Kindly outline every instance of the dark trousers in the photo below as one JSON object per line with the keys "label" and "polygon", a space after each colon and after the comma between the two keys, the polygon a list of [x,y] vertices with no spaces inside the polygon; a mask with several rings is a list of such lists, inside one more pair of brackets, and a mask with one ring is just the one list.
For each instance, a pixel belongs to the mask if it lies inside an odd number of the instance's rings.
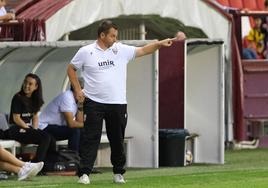
{"label": "dark trousers", "polygon": [[38,146],[36,151],[36,155],[33,161],[34,162],[46,161],[45,160],[46,158],[48,153],[54,153],[56,150],[56,143],[54,139],[46,132],[38,129],[37,130],[32,128],[24,129],[16,125],[14,125],[10,127],[9,131],[10,139],[13,139],[23,144],[37,144]]}
{"label": "dark trousers", "polygon": [[68,139],[68,148],[70,149],[78,152],[79,151],[80,133],[80,129],[78,128],[71,128],[67,126],[49,125],[43,130],[47,132],[55,138],[55,140],[63,140]]}
{"label": "dark trousers", "polygon": [[80,162],[80,166],[78,172],[78,176],[82,176],[84,174],[90,174],[93,168],[97,153],[102,133],[103,120],[105,119],[107,136],[110,144],[111,152],[111,162],[113,166],[113,172],[116,174],[124,174],[125,172],[124,165],[125,167],[126,159],[124,148],[124,142],[125,130],[127,122],[127,104],[104,104],[93,101],[87,98],[84,103],[84,111],[85,117],[84,122],[84,128],[81,129],[81,133],[80,148],[79,153],[81,158]]}

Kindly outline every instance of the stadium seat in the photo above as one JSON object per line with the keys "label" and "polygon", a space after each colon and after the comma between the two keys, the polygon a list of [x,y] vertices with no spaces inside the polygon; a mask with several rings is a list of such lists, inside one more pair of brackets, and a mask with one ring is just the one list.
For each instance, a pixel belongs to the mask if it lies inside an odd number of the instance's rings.
{"label": "stadium seat", "polygon": [[238,8],[239,9],[243,9],[244,7],[242,0],[230,0],[229,2],[231,7]]}
{"label": "stadium seat", "polygon": [[243,0],[244,9],[245,8],[251,10],[258,10],[257,4],[256,0]]}
{"label": "stadium seat", "polygon": [[230,7],[229,0],[216,0],[217,2],[224,6]]}

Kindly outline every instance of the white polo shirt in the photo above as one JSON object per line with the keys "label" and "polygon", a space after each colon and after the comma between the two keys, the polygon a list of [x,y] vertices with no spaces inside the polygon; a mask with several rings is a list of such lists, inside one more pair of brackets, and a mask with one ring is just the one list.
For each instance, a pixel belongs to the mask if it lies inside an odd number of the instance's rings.
{"label": "white polo shirt", "polygon": [[42,111],[39,116],[39,129],[43,130],[43,129],[47,127],[48,124],[51,124],[61,126],[67,126],[67,123],[64,116],[63,112],[72,112],[74,118],[77,112],[77,105],[75,101],[75,99],[71,90],[68,90],[60,94],[51,101]]}
{"label": "white polo shirt", "polygon": [[108,49],[104,50],[99,47],[95,40],[95,43],[85,46],[79,49],[79,50],[73,58],[71,64],[76,68],[81,70],[82,76],[84,79],[84,87],[83,91],[86,97],[87,97],[94,101],[102,103],[111,104],[126,104],[126,87],[127,65],[129,61],[135,58],[135,53],[136,47],[127,45],[120,43],[114,43],[114,45]]}

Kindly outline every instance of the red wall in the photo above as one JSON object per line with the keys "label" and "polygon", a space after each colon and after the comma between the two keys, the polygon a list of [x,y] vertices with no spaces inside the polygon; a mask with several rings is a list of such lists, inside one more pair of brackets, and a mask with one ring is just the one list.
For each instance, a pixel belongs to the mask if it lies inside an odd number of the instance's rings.
{"label": "red wall", "polygon": [[184,42],[176,42],[170,47],[166,48],[164,47],[160,49],[159,54],[159,128],[184,128]]}

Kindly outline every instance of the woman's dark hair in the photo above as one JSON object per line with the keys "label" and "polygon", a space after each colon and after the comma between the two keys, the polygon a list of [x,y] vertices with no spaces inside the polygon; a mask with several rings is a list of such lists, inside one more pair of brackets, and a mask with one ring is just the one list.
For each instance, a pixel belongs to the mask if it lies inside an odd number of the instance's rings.
{"label": "woman's dark hair", "polygon": [[264,4],[266,8],[267,6],[268,8],[268,0],[265,0]]}
{"label": "woman's dark hair", "polygon": [[[29,77],[34,79],[36,80],[37,88],[32,94],[31,97],[34,112],[38,112],[43,104],[44,104],[43,96],[42,91],[42,87],[41,80],[36,74],[30,73],[25,76],[24,81]],[[25,94],[23,90],[23,85],[22,83],[21,89],[19,93],[22,95],[26,95]]]}
{"label": "woman's dark hair", "polygon": [[98,28],[98,36],[99,38],[102,32],[106,35],[106,33],[107,35],[109,31],[112,27],[113,28],[117,30],[118,30],[118,28],[112,21],[108,20],[105,20],[101,22]]}

